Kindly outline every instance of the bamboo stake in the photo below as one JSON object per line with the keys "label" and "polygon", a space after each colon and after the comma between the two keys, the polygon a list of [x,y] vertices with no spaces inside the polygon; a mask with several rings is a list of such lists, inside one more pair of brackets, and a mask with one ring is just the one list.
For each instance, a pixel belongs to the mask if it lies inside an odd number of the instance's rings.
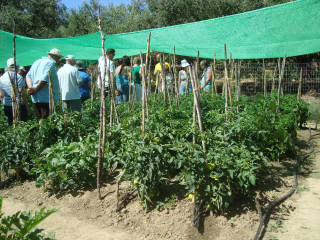
{"label": "bamboo stake", "polygon": [[216,92],[217,94],[217,89],[215,81],[216,66],[215,61],[216,63],[216,54],[214,53],[213,61],[213,65],[211,65],[212,73],[212,98],[214,98],[214,93]]}
{"label": "bamboo stake", "polygon": [[151,95],[151,70],[152,60],[151,55],[150,53],[149,59],[148,74],[147,81],[148,95],[152,96]]}
{"label": "bamboo stake", "polygon": [[275,78],[277,66],[274,71],[272,70],[271,69],[272,83],[272,87],[271,91],[272,93],[275,89]]}
{"label": "bamboo stake", "polygon": [[240,81],[241,77],[241,66],[242,62],[243,61],[239,60],[238,68],[238,72],[239,84],[239,97],[241,94],[241,85]]}
{"label": "bamboo stake", "polygon": [[[280,69],[279,77],[279,81],[278,92],[277,107],[277,112],[280,112],[280,97],[282,86],[282,80],[284,75],[284,71],[286,60],[286,51],[285,53],[282,64],[281,71],[279,66],[279,71]],[[280,64],[280,59],[279,62]]]}
{"label": "bamboo stake", "polygon": [[94,96],[93,95],[95,82],[94,84],[93,74],[91,73],[90,73],[90,77],[92,81],[91,82],[91,110],[93,107],[93,102]]}
{"label": "bamboo stake", "polygon": [[232,108],[232,97],[231,90],[232,86],[233,74],[232,56],[231,52],[230,55],[229,64],[231,68],[231,77],[229,82],[229,78],[227,78],[227,86],[229,98],[229,100],[231,108]]}
{"label": "bamboo stake", "polygon": [[115,73],[113,72],[111,72],[109,73],[112,84],[111,94],[112,98],[111,100],[111,104],[113,104],[113,115],[114,113],[113,124],[116,120],[117,124],[119,124],[119,118],[117,112],[117,108],[115,102],[115,85],[116,87],[115,78]]}
{"label": "bamboo stake", "polygon": [[11,92],[12,106],[13,122],[13,126],[15,127],[18,121],[17,114],[17,97],[16,92],[17,94],[16,89],[16,81],[14,79],[14,75],[12,79],[12,77],[8,71],[8,73],[9,78],[11,85]]}
{"label": "bamboo stake", "polygon": [[[198,52],[196,60],[196,68],[195,66],[196,80],[198,81],[197,84],[199,86],[201,86],[201,79],[199,78],[198,77],[199,70],[200,66],[199,68],[200,62],[200,58],[199,60],[200,53],[198,49]],[[198,92],[200,92],[199,94],[201,95],[201,91]]]}
{"label": "bamboo stake", "polygon": [[196,75],[195,71],[191,68],[191,70],[193,78],[191,78],[191,81],[193,89],[194,99],[195,103],[196,111],[197,114],[199,127],[201,135],[202,142],[202,146],[204,154],[206,154],[206,149],[205,142],[203,134],[203,131],[202,122],[200,110],[199,95],[199,90],[195,82],[196,82]]}
{"label": "bamboo stake", "polygon": [[[236,92],[235,90],[236,96],[236,101],[237,103],[239,102],[240,88],[239,80],[238,71],[238,64],[236,61],[235,66],[235,74],[236,88]],[[239,108],[238,103],[237,106],[237,113],[239,113]]]}
{"label": "bamboo stake", "polygon": [[143,59],[141,51],[140,50],[140,55],[142,67],[143,68],[142,71],[142,79],[143,83],[142,86],[142,123],[141,127],[142,135],[144,135],[145,131],[145,93],[144,95],[145,89],[145,73],[143,63]]}
{"label": "bamboo stake", "polygon": [[264,97],[268,96],[267,95],[267,86],[266,75],[265,62],[263,58],[263,74],[264,88]]}
{"label": "bamboo stake", "polygon": [[176,64],[176,58],[175,47],[174,45],[173,52],[174,50],[173,61],[173,66],[174,80],[175,86],[176,102],[176,106],[179,106],[179,93],[177,79]]}
{"label": "bamboo stake", "polygon": [[299,102],[301,99],[301,92],[302,78],[302,68],[301,66],[299,80],[298,92],[297,97]]}
{"label": "bamboo stake", "polygon": [[[167,94],[166,87],[167,83],[166,81],[165,68],[164,70],[165,65],[163,55],[160,55],[161,73],[162,71],[161,78],[163,82],[162,84],[164,85],[163,93],[165,106],[167,106]],[[161,88],[162,90],[162,85],[160,86]]]}
{"label": "bamboo stake", "polygon": [[232,58],[232,54],[230,51],[230,60],[229,58],[230,64],[229,64],[231,71],[230,75],[230,80],[229,84],[231,92],[230,90],[229,93],[230,96],[232,91],[233,93],[233,88],[234,72],[234,60]]}
{"label": "bamboo stake", "polygon": [[49,75],[49,106],[50,122],[52,119],[52,114],[54,114],[55,110],[54,100],[53,91],[52,78],[52,74],[49,70],[48,77]]}
{"label": "bamboo stake", "polygon": [[226,44],[224,44],[224,53],[225,59],[224,63],[225,69],[225,81],[224,85],[226,86],[224,86],[225,92],[224,90],[225,94],[225,118],[226,122],[227,120],[228,103],[228,88],[227,84],[228,74],[227,57],[227,53]]}
{"label": "bamboo stake", "polygon": [[106,121],[105,110],[105,86],[106,56],[104,49],[105,38],[101,28],[100,7],[99,5],[98,7],[98,26],[101,36],[101,48],[104,59],[104,67],[102,79],[100,77],[101,91],[101,97],[100,95],[101,100],[100,111],[100,126],[99,139],[98,154],[97,175],[97,184],[98,196],[101,201],[100,181],[101,182],[104,156],[105,140],[105,125]]}
{"label": "bamboo stake", "polygon": [[145,76],[145,79],[144,84],[145,84],[143,93],[145,102],[145,106],[147,115],[147,119],[149,120],[149,115],[148,104],[148,100],[146,92],[147,90],[147,81],[148,77],[146,72],[148,68],[150,72],[150,67],[149,67],[151,59],[149,56],[150,52],[151,35],[151,32],[150,32],[147,40],[147,44],[146,59],[146,63],[144,72]]}
{"label": "bamboo stake", "polygon": [[131,55],[130,64],[130,70],[131,74],[130,74],[128,79],[129,85],[128,83],[129,87],[129,91],[128,104],[128,113],[130,110],[130,104],[132,100],[132,94],[133,96],[132,90],[132,86],[135,85],[134,80],[132,84],[132,81],[133,77],[132,76],[133,71],[131,70],[133,69],[132,65],[133,59]]}
{"label": "bamboo stake", "polygon": [[18,70],[16,68],[16,43],[15,38],[16,40],[16,36],[15,32],[16,28],[15,18],[13,18],[13,50],[14,68],[14,75],[15,89],[14,89],[16,93],[15,95],[17,96],[16,113],[16,122],[21,120],[20,112],[21,104],[20,106],[21,97],[21,93],[19,90],[18,79],[17,74]]}

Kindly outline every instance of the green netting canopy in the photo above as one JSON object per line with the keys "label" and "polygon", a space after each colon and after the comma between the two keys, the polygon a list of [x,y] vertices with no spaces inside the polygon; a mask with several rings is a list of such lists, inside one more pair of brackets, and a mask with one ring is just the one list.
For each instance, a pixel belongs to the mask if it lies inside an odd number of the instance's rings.
{"label": "green netting canopy", "polygon": [[[111,35],[106,35],[105,48],[114,48],[116,52],[116,58],[125,55],[138,55],[140,50],[145,53],[149,33],[151,32],[151,50],[168,53],[172,53],[175,45],[176,55],[191,56],[196,57],[199,51],[201,58],[212,58],[215,52],[217,60],[224,58],[224,44],[227,44],[227,54],[232,53],[233,59],[250,59],[284,57],[285,51],[288,57],[320,52],[320,0],[299,0],[296,1],[248,12],[214,19],[168,27]],[[47,39],[35,39],[21,36],[17,36],[16,43],[17,60],[20,65],[30,65],[53,48],[57,48],[65,55],[73,54],[77,59],[88,60],[97,60],[101,54],[101,36],[99,32],[78,37]],[[11,33],[0,31],[0,68],[5,67],[7,58],[12,57],[13,37]]]}

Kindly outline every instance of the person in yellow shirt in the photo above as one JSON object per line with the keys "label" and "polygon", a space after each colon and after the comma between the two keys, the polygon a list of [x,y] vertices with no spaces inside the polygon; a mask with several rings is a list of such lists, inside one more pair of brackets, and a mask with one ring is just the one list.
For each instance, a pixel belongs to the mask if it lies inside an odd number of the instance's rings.
{"label": "person in yellow shirt", "polygon": [[[158,63],[156,65],[154,71],[154,75],[156,76],[158,70],[160,75],[162,72],[160,71],[162,71],[160,62],[160,58],[161,54],[158,54],[156,57]],[[166,67],[168,67],[170,73],[172,72],[171,69],[170,64],[167,62],[164,63]]]}

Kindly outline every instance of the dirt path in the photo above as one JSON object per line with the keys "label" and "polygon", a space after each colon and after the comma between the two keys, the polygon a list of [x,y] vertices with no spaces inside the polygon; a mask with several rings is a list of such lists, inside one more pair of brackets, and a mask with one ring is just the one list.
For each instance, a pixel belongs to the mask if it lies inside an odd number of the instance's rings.
{"label": "dirt path", "polygon": [[[320,136],[317,136],[313,143],[315,146],[315,153],[313,157],[311,157],[312,166],[311,167],[311,174],[302,180],[300,177],[300,183],[298,184],[297,193],[298,197],[297,200],[292,203],[292,206],[295,210],[290,213],[289,215],[283,216],[283,223],[278,232],[278,233],[274,236],[280,240],[290,239],[301,240],[309,240],[320,239],[320,230],[319,226],[320,220],[320,154],[319,150],[320,146]],[[317,132],[312,132],[313,134]]]}
{"label": "dirt path", "polygon": [[[121,229],[111,229],[110,228],[108,232],[103,226],[100,226],[90,223],[90,221],[81,221],[76,217],[72,215],[65,213],[64,209],[59,208],[61,209],[53,214],[38,225],[38,228],[45,229],[45,233],[54,232],[57,240],[73,240],[77,239],[86,240],[101,240],[122,239],[127,240],[136,239],[133,234],[125,231]],[[21,211],[26,211],[32,209],[39,209],[39,206],[31,204],[26,205],[19,200],[9,198],[4,200],[3,209],[6,215],[10,215],[15,213],[18,209]]]}

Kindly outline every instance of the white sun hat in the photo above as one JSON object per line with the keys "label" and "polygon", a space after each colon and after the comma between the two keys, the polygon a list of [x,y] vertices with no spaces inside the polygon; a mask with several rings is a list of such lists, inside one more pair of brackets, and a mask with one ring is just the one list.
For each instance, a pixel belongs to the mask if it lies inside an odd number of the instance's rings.
{"label": "white sun hat", "polygon": [[63,56],[59,50],[55,48],[53,49],[49,52],[46,52],[50,55],[52,55],[57,56],[61,58],[63,57]]}
{"label": "white sun hat", "polygon": [[188,60],[184,59],[181,61],[181,66],[183,67],[187,67],[191,65],[186,61]]}

